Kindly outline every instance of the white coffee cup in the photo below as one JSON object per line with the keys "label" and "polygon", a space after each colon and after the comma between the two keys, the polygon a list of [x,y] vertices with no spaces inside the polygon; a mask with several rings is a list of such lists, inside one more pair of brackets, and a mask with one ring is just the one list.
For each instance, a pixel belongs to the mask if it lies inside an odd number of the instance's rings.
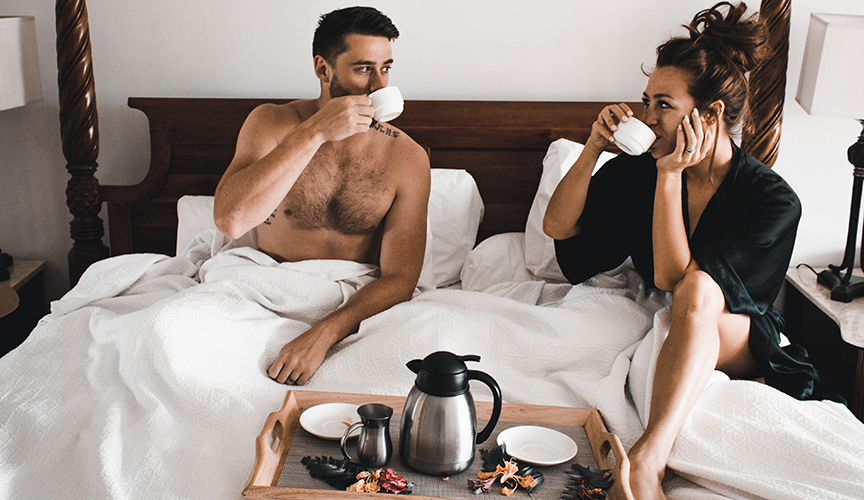
{"label": "white coffee cup", "polygon": [[630,116],[626,122],[619,122],[616,130],[613,135],[617,145],[622,151],[631,156],[638,156],[644,153],[648,150],[655,140],[656,136],[648,126],[639,120]]}
{"label": "white coffee cup", "polygon": [[387,122],[399,116],[404,108],[404,102],[401,93],[397,87],[393,86],[389,86],[378,90],[369,95],[372,101],[372,105],[374,109],[374,119],[379,122]]}

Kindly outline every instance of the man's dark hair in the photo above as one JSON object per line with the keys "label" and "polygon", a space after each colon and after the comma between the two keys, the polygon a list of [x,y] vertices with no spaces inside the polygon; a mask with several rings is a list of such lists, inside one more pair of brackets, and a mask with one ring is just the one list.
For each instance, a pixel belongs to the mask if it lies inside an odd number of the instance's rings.
{"label": "man's dark hair", "polygon": [[399,31],[388,17],[376,9],[369,7],[361,7],[357,6],[336,10],[321,16],[313,40],[313,56],[319,55],[332,64],[336,57],[347,50],[345,39],[347,35],[354,34],[385,37],[391,41],[399,37]]}

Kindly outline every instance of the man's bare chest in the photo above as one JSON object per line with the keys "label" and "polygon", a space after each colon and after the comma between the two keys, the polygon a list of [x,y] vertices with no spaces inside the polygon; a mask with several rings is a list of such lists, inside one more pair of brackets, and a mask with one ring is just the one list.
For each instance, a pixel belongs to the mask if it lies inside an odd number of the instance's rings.
{"label": "man's bare chest", "polygon": [[351,235],[372,233],[376,230],[391,206],[395,193],[392,180],[385,165],[379,159],[340,155],[325,150],[318,153],[300,175],[275,215],[286,218],[296,227],[303,230],[325,229]]}

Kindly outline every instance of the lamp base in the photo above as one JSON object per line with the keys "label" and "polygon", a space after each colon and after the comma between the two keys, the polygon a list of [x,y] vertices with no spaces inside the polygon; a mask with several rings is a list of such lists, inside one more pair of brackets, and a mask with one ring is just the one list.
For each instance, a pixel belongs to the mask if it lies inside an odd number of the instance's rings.
{"label": "lamp base", "polygon": [[9,267],[12,266],[13,262],[13,258],[11,255],[4,253],[0,250],[0,268],[4,269]]}
{"label": "lamp base", "polygon": [[848,303],[856,298],[864,296],[864,278],[854,276],[850,276],[850,280],[847,282],[832,270],[824,270],[817,274],[817,283],[831,290],[830,300]]}
{"label": "lamp base", "polygon": [[0,281],[5,281],[11,278],[8,269],[13,263],[13,259],[11,255],[4,253],[0,250]]}

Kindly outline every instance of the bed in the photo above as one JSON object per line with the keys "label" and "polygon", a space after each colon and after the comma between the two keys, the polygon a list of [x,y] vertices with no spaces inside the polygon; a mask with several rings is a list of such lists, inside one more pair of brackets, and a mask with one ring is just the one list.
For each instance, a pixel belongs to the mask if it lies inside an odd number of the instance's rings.
{"label": "bed", "polygon": [[[347,262],[276,263],[243,241],[231,241],[214,229],[207,203],[232,155],[237,133],[247,113],[265,99],[129,98],[129,105],[145,113],[150,123],[152,158],[148,176],[136,186],[100,186],[97,181],[98,125],[85,1],[57,0],[57,19],[62,138],[71,178],[67,192],[73,241],[69,259],[73,289],[56,302],[22,346],[0,360],[3,395],[0,405],[0,496],[11,498],[239,498],[255,460],[254,441],[269,413],[279,408],[288,388],[267,378],[265,369],[280,347],[373,278],[373,267]],[[562,282],[537,223],[551,190],[580,147],[604,102],[409,101],[395,124],[427,149],[433,170],[426,263],[415,298],[364,321],[359,332],[336,345],[304,390],[406,395],[414,380],[404,363],[438,350],[482,356],[478,368],[495,377],[508,402],[597,408],[627,449],[643,431],[655,357],[669,324],[669,295],[648,289],[628,264],[575,287]],[[864,426],[844,407],[833,402],[795,400],[761,383],[730,380],[717,371],[679,434],[669,464],[672,471],[664,486],[670,498],[712,499],[727,498],[858,498],[864,489]],[[758,133],[743,140],[769,165],[776,155],[780,131],[789,22],[789,1],[765,1],[760,12],[769,22],[778,52],[774,60],[752,76]],[[110,227],[110,251],[103,241],[104,229],[99,214],[104,202]]]}

